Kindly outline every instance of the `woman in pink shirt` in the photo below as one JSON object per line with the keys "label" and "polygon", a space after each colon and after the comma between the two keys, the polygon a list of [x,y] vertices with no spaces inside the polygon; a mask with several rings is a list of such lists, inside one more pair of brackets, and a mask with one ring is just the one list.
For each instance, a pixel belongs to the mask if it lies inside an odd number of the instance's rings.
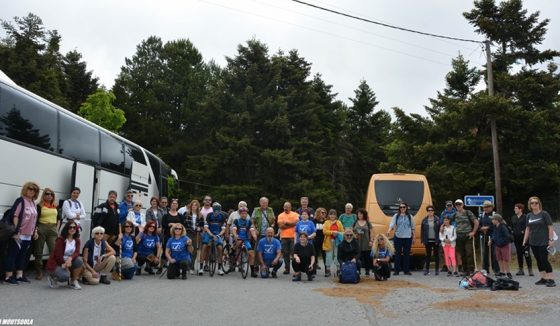
{"label": "woman in pink shirt", "polygon": [[23,270],[27,263],[27,254],[32,238],[36,240],[38,237],[36,226],[37,218],[37,209],[34,201],[38,198],[39,186],[33,182],[28,182],[23,185],[21,192],[21,197],[16,200],[13,205],[11,210],[13,215],[11,222],[15,227],[16,232],[10,240],[8,244],[8,250],[5,262],[5,277],[4,282],[13,285],[17,285],[20,283],[27,283],[31,282],[23,275]]}

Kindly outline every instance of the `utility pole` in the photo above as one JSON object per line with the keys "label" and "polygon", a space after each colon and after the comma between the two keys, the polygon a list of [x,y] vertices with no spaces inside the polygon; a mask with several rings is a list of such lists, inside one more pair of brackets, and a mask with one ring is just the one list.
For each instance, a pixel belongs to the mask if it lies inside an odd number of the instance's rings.
{"label": "utility pole", "polygon": [[[491,135],[493,156],[494,176],[495,181],[496,211],[501,214],[503,213],[502,208],[502,199],[501,178],[501,174],[499,154],[498,146],[497,129],[495,116],[490,118]],[[485,43],[487,63],[487,75],[488,93],[490,97],[494,96],[493,74],[490,47],[490,42],[488,39]]]}

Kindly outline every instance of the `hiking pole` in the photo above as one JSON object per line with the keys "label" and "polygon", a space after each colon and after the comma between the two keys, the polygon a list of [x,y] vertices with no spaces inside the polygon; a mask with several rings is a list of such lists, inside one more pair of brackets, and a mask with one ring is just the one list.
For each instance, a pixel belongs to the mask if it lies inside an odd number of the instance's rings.
{"label": "hiking pole", "polygon": [[475,271],[478,271],[478,269],[476,255],[475,240],[473,236],[472,240],[473,252],[473,258],[475,267]]}
{"label": "hiking pole", "polygon": [[479,245],[480,251],[481,263],[483,266],[483,252],[482,248],[484,248],[484,235],[481,231],[480,238],[480,247]]}

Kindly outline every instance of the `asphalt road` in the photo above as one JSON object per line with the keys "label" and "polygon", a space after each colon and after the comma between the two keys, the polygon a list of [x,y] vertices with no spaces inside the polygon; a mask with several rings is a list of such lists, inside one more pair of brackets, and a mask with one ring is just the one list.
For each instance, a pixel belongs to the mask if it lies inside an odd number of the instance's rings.
{"label": "asphalt road", "polygon": [[453,321],[453,325],[532,325],[537,319],[544,324],[555,324],[560,313],[560,287],[552,288],[540,287],[533,284],[538,278],[525,276],[517,278],[523,287],[517,292],[492,292],[488,290],[467,291],[457,288],[458,278],[443,276],[424,276],[419,271],[410,276],[392,277],[387,283],[366,280],[357,285],[340,285],[319,275],[315,281],[294,283],[289,276],[279,275],[279,279],[242,279],[239,273],[222,276],[191,276],[186,280],[169,280],[147,275],[136,277],[131,281],[114,282],[110,285],[85,286],[79,291],[66,288],[49,289],[46,281],[34,281],[30,284],[16,286],[0,285],[0,318],[32,318],[35,325],[130,325],[134,324],[171,325],[180,323],[186,325],[382,325],[388,323],[392,325],[410,325],[421,319],[423,324],[442,325]]}

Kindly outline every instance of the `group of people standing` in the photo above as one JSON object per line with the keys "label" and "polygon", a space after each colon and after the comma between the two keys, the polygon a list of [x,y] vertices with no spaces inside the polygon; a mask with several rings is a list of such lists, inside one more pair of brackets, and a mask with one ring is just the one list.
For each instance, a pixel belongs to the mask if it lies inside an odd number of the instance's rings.
{"label": "group of people standing", "polygon": [[[109,191],[106,202],[97,206],[92,217],[91,237],[82,248],[80,243],[81,219],[86,216],[83,204],[78,200],[80,188],[73,188],[69,199],[64,201],[61,210],[57,207],[53,190],[45,188],[37,206],[39,186],[29,181],[22,187],[21,196],[13,204],[10,214],[16,232],[8,242],[4,263],[5,273],[4,282],[15,285],[29,282],[23,272],[29,256],[28,251],[33,240],[33,252],[35,256],[36,279],[43,279],[42,253],[46,242],[50,255],[45,269],[50,287],[56,288],[61,281],[74,289],[81,289],[80,284],[110,284],[109,275],[121,279],[131,279],[136,275],[162,273],[167,267],[167,277],[186,279],[187,273],[203,275],[208,269],[210,247],[217,248],[218,275],[223,275],[224,246],[230,244],[234,251],[247,248],[251,277],[275,278],[282,265],[287,276],[293,272],[292,281],[300,281],[304,273],[310,282],[322,268],[326,277],[337,274],[342,263],[351,262],[368,277],[372,271],[375,279],[383,281],[391,277],[390,261],[394,260],[394,275],[410,275],[410,250],[415,238],[415,222],[406,203],[400,203],[398,212],[392,216],[388,230],[375,230],[365,209],[355,209],[349,202],[340,216],[335,209],[311,208],[307,197],[301,197],[299,207],[294,211],[290,202],[284,203],[282,212],[276,216],[266,197],[260,198],[259,205],[250,213],[246,202],[240,201],[236,210],[227,212],[207,194],[200,203],[196,198],[181,207],[178,199],[151,198],[150,207],[143,209],[141,201],[134,201],[134,192],[128,191],[124,200],[118,204],[116,191]],[[459,266],[465,275],[474,272],[473,240],[479,235],[483,252],[483,269],[489,271],[490,265],[498,276],[512,277],[509,268],[512,241],[516,247],[520,269],[517,275],[523,275],[523,256],[527,262],[529,275],[533,274],[529,250],[535,256],[541,277],[537,284],[555,286],[547,249],[555,242],[551,218],[537,197],[531,197],[528,203],[531,211],[525,216],[523,204],[516,204],[510,228],[489,202],[484,204],[484,213],[478,218],[464,207],[462,200],[446,203],[446,209],[438,217],[433,206],[428,206],[420,227],[420,238],[426,249],[424,275],[429,275],[431,258],[435,259],[435,275],[439,274],[440,250],[449,275],[459,275]],[[394,231],[393,241],[389,241],[390,231]]]}

